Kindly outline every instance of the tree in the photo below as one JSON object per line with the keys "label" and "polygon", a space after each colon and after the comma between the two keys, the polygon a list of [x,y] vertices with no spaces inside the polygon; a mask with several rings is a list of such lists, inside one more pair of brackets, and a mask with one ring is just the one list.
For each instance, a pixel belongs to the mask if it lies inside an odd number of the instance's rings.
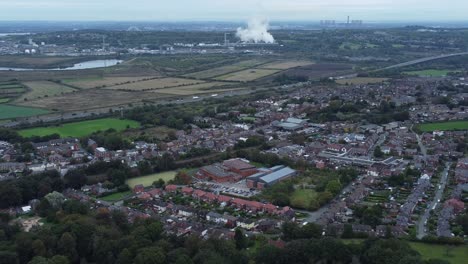
{"label": "tree", "polygon": [[156,188],[160,188],[164,187],[165,183],[165,181],[164,180],[160,178],[161,179],[159,179],[151,184]]}
{"label": "tree", "polygon": [[14,184],[10,182],[8,183],[9,182],[0,184],[0,208],[7,208],[13,206],[21,205],[23,202],[23,198],[19,188]]}
{"label": "tree", "polygon": [[326,191],[327,191],[335,195],[339,194],[339,191],[340,193],[342,187],[340,182],[338,181],[340,180],[332,180],[328,182],[326,186]]}
{"label": "tree", "polygon": [[135,258],[134,261],[135,264],[146,264],[150,263],[155,264],[163,264],[165,263],[165,259],[166,257],[162,249],[158,247],[148,247],[150,248],[145,248],[141,249]]}
{"label": "tree", "polygon": [[72,262],[76,262],[78,258],[78,254],[76,248],[76,241],[72,234],[68,232],[63,233],[63,234],[58,242],[57,247],[57,251],[61,254],[65,256]]}
{"label": "tree", "polygon": [[350,224],[345,224],[344,227],[344,229],[342,234],[342,238],[352,238],[354,237],[354,233],[352,227],[352,225]]}
{"label": "tree", "polygon": [[301,228],[301,237],[304,238],[310,239],[311,238],[320,238],[322,233],[322,227],[319,225],[313,223],[309,223],[307,224]]}
{"label": "tree", "polygon": [[45,198],[54,209],[60,209],[65,199],[65,197],[60,193],[55,191],[45,196]]}
{"label": "tree", "polygon": [[35,256],[41,256],[45,257],[47,253],[47,250],[44,244],[41,240],[37,239],[33,241],[32,245],[33,251]]}
{"label": "tree", "polygon": [[67,172],[64,177],[64,181],[66,186],[72,188],[76,189],[81,187],[86,184],[87,179],[84,171],[79,169],[75,169]]}
{"label": "tree", "polygon": [[384,155],[383,151],[382,151],[380,146],[377,146],[374,150],[374,157],[377,158],[383,158],[384,156]]}
{"label": "tree", "polygon": [[187,185],[191,183],[192,181],[192,179],[189,174],[185,171],[178,171],[173,181],[174,184],[181,185]]}
{"label": "tree", "polygon": [[243,232],[238,227],[235,231],[234,239],[235,241],[236,247],[238,250],[242,250],[242,249],[246,248],[247,244],[246,238]]}
{"label": "tree", "polygon": [[122,250],[118,256],[116,263],[117,264],[123,264],[132,263],[133,259],[133,257],[130,251],[126,248]]}

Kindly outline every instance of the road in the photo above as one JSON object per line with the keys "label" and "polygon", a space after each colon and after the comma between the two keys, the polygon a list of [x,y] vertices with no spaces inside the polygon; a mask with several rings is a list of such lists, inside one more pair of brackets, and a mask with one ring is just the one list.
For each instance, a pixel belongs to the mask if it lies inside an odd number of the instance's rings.
{"label": "road", "polygon": [[447,162],[446,167],[442,173],[442,175],[438,186],[434,187],[436,188],[436,193],[433,200],[428,206],[425,212],[420,219],[417,226],[417,239],[421,239],[427,235],[426,228],[427,222],[430,216],[430,213],[436,206],[442,198],[443,193],[445,188],[447,184],[449,171],[450,169],[451,163]]}
{"label": "road", "polygon": [[[468,55],[468,52],[464,52],[460,53],[456,53],[441,55],[423,58],[406,62],[402,63],[400,63],[375,70],[374,72],[391,69],[409,66],[417,64],[434,60],[437,60],[451,57],[458,56]],[[335,77],[335,79],[345,79],[354,78],[358,76],[358,74],[351,74],[347,75]]]}
{"label": "road", "polygon": [[457,56],[459,56],[468,55],[468,52],[464,52],[460,53],[457,53],[441,55],[424,58],[411,61],[390,66],[386,67],[380,70],[386,70],[396,68],[409,66],[425,62],[435,60],[452,57]]}

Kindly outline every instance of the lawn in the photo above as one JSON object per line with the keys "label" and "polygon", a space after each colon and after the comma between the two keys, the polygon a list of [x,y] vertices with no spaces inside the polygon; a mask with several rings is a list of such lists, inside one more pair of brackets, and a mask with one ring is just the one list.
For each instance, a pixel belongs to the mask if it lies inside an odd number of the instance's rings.
{"label": "lawn", "polygon": [[441,70],[433,69],[429,69],[427,70],[415,71],[411,71],[405,72],[403,73],[410,75],[414,75],[422,77],[443,77],[447,76],[448,73],[453,72],[460,72],[457,70]]}
{"label": "lawn", "polygon": [[[468,246],[466,245],[453,247],[448,245],[429,244],[425,243],[415,242],[409,242],[409,245],[415,250],[420,253],[424,260],[432,259],[436,259],[435,258],[447,261],[453,264],[464,264],[468,258]],[[346,244],[359,244],[363,242],[363,239],[341,239]],[[447,255],[447,249],[449,249],[449,255]]]}
{"label": "lawn", "polygon": [[127,196],[132,194],[132,192],[130,191],[125,191],[127,192],[122,192],[116,193],[106,196],[99,198],[101,200],[108,202],[114,202],[119,201],[126,197]]}
{"label": "lawn", "polygon": [[19,131],[20,135],[24,137],[39,136],[44,136],[53,134],[57,133],[62,137],[81,137],[86,136],[100,130],[103,131],[109,129],[114,129],[118,131],[124,131],[127,127],[132,128],[137,128],[141,125],[138,122],[130,120],[124,120],[113,118],[104,118],[106,119],[101,119],[86,121],[70,123],[65,124],[60,126],[42,127],[35,128],[22,130]]}
{"label": "lawn", "polygon": [[129,179],[125,182],[130,188],[134,188],[137,185],[141,184],[146,187],[147,187],[151,186],[154,182],[160,179],[164,180],[166,183],[170,180],[174,179],[177,173],[176,171],[166,171],[168,172],[157,173],[145,176]]}
{"label": "lawn", "polygon": [[49,111],[43,109],[27,107],[16,106],[3,104],[0,104],[0,119],[8,119],[22,117],[27,117],[45,114],[49,113]]}
{"label": "lawn", "polygon": [[0,98],[0,104],[9,102],[10,100],[10,98]]}
{"label": "lawn", "polygon": [[315,199],[316,199],[317,195],[316,191],[311,189],[296,189],[292,195],[291,194],[290,201],[292,206],[298,208],[308,208],[311,202]]}
{"label": "lawn", "polygon": [[[445,260],[453,264],[460,264],[467,263],[468,257],[468,246],[460,246],[451,248],[450,246],[446,245],[427,244],[423,243],[410,242],[411,247],[417,251],[422,255],[424,259],[438,258],[439,259]],[[447,256],[447,249],[448,249],[449,253]]]}
{"label": "lawn", "polygon": [[418,125],[418,129],[424,132],[430,132],[438,130],[438,131],[442,131],[463,130],[468,130],[468,121],[451,121],[453,122],[448,122],[432,123],[422,124]]}

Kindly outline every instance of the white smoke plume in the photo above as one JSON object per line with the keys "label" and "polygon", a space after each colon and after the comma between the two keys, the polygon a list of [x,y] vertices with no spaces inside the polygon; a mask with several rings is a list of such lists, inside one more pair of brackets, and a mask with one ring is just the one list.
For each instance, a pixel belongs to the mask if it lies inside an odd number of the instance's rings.
{"label": "white smoke plume", "polygon": [[236,36],[241,39],[241,41],[245,42],[262,43],[268,43],[270,44],[275,42],[274,38],[271,33],[268,32],[269,28],[269,23],[267,19],[253,18],[248,22],[248,26],[246,29],[242,28],[238,28],[237,31]]}

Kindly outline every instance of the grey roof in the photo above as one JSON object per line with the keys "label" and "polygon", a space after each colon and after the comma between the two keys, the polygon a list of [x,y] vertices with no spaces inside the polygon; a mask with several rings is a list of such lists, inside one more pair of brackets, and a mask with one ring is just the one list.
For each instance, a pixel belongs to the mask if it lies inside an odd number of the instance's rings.
{"label": "grey roof", "polygon": [[267,183],[271,183],[281,179],[292,175],[296,173],[296,171],[288,167],[285,167],[285,168],[275,171],[260,178],[263,181]]}
{"label": "grey roof", "polygon": [[295,118],[287,118],[286,122],[289,123],[300,124],[304,124],[302,123],[308,122],[306,120]]}
{"label": "grey roof", "polygon": [[210,165],[203,167],[204,170],[212,174],[217,176],[218,177],[227,177],[231,176],[231,174],[225,171],[222,167],[214,165]]}

